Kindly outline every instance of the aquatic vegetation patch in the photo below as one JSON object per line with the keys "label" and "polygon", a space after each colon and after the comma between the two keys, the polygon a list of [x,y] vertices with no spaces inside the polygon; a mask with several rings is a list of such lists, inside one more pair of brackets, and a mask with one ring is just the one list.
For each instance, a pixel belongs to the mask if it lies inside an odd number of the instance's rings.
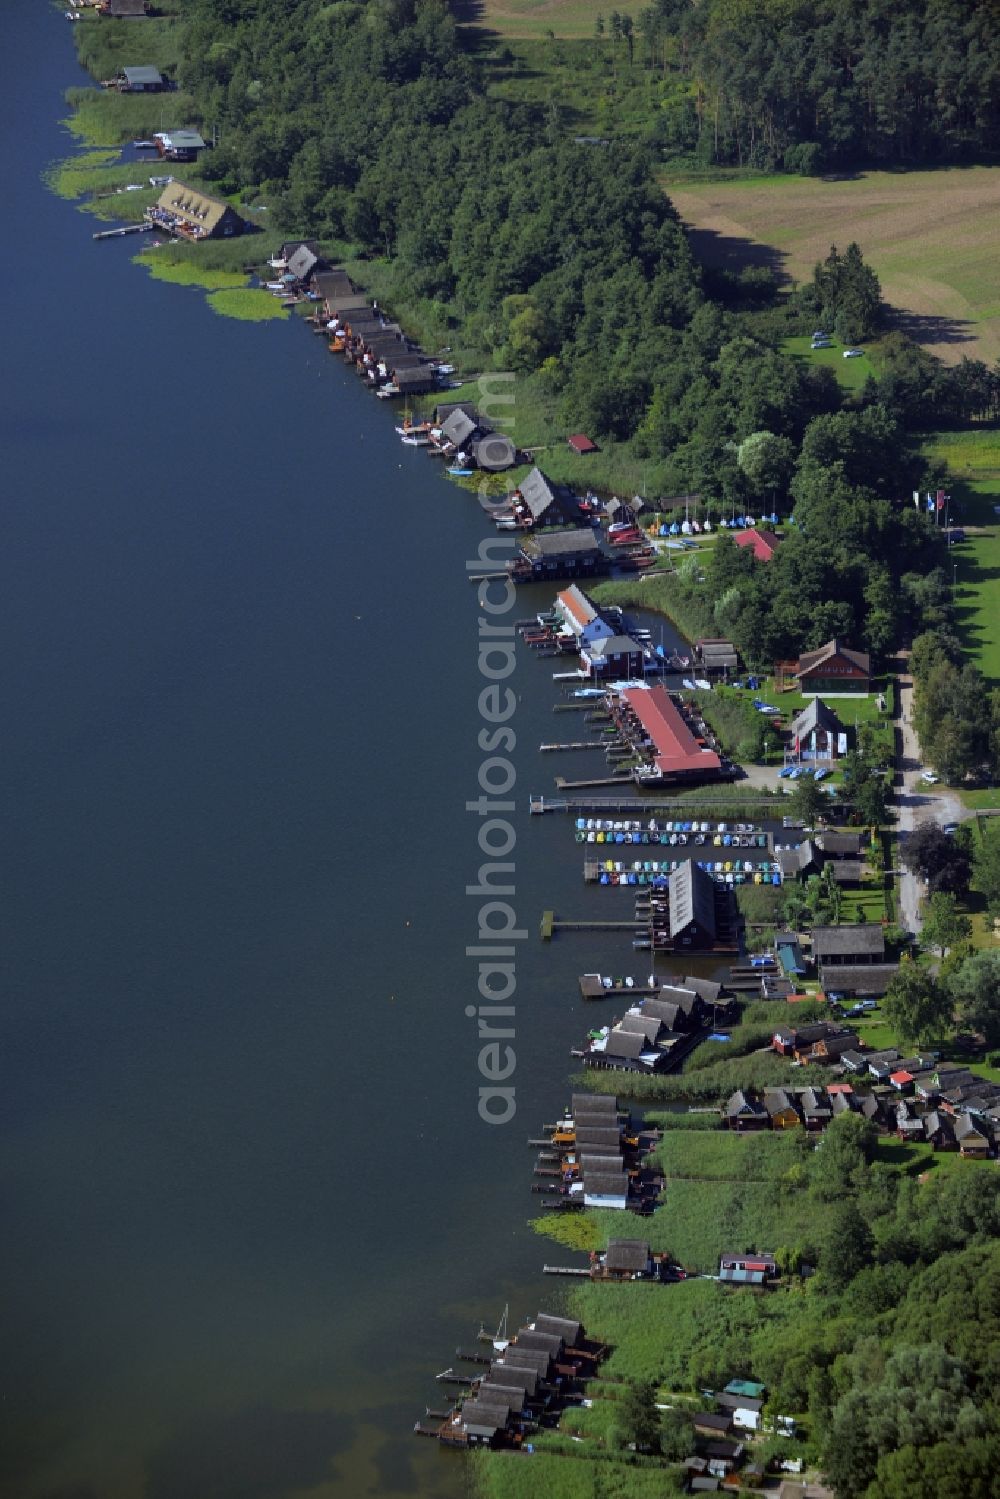
{"label": "aquatic vegetation patch", "polygon": [[207,300],[212,309],[221,315],[249,322],[288,318],[288,309],[283,308],[269,293],[253,288],[215,290],[209,293]]}
{"label": "aquatic vegetation patch", "polygon": [[50,164],[43,175],[44,182],[58,196],[70,202],[104,190],[110,192],[136,174],[134,166],[124,168],[117,148],[105,147],[87,150]]}
{"label": "aquatic vegetation patch", "polygon": [[241,272],[207,267],[188,260],[178,260],[170,258],[159,249],[147,249],[135,257],[135,263],[145,267],[154,279],[179,285],[196,286],[208,291],[247,289],[247,275]]}

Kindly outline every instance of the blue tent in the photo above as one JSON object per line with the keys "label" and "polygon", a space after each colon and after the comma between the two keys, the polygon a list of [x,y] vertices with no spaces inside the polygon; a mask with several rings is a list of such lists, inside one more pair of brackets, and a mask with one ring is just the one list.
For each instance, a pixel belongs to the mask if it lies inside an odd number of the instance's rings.
{"label": "blue tent", "polygon": [[669,528],[669,533],[671,536],[680,534],[680,527],[678,523],[674,521]]}

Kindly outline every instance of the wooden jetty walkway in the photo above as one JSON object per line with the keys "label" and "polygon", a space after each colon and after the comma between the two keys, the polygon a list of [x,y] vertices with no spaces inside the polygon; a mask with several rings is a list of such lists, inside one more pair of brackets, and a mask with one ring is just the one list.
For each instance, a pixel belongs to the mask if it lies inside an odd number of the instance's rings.
{"label": "wooden jetty walkway", "polygon": [[[553,798],[535,794],[529,795],[529,813],[533,815],[561,813],[575,816],[586,815],[655,815],[659,813],[682,813],[688,809],[716,807],[721,802],[725,805],[731,804],[734,793],[722,791],[719,795],[702,799],[668,800],[650,798]],[[741,807],[766,808],[779,815],[782,806],[771,798],[755,798],[736,793]],[[620,784],[622,777],[617,777],[613,781],[584,783],[563,783],[568,788],[571,784],[586,785]]]}
{"label": "wooden jetty walkway", "polygon": [[648,923],[636,919],[612,921],[604,920],[568,920],[556,919],[553,910],[545,910],[542,915],[540,926],[540,933],[542,940],[550,940],[557,931],[611,931],[628,932],[634,935],[638,932],[645,932],[648,928]]}
{"label": "wooden jetty walkway", "polygon": [[600,740],[598,741],[586,741],[555,743],[542,743],[539,747],[540,752],[564,751],[573,750],[599,750],[607,747],[608,740]]}
{"label": "wooden jetty walkway", "polygon": [[585,789],[620,785],[628,781],[636,781],[633,772],[626,772],[607,777],[574,781],[570,781],[558,776],[554,779],[558,790],[570,790]]}
{"label": "wooden jetty walkway", "polygon": [[554,1266],[547,1265],[543,1265],[543,1273],[548,1275],[582,1277],[590,1278],[590,1268],[586,1268],[552,1265]]}
{"label": "wooden jetty walkway", "polygon": [[142,223],[132,224],[112,229],[95,232],[92,237],[96,241],[121,237],[135,233],[149,232],[156,226],[146,222]]}

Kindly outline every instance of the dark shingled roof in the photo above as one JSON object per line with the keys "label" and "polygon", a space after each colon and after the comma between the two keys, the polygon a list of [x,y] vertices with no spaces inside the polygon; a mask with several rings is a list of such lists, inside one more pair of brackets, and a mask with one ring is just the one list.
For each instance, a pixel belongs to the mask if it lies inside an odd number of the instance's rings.
{"label": "dark shingled roof", "polygon": [[821,961],[825,956],[840,956],[856,954],[869,954],[881,956],[884,952],[884,935],[881,925],[873,923],[845,924],[834,926],[817,926],[813,928],[812,939],[813,956]]}
{"label": "dark shingled roof", "polygon": [[683,1012],[678,1004],[657,1000],[646,1000],[643,1005],[643,1015],[653,1022],[663,1026],[672,1031],[677,1028],[676,1023]]}
{"label": "dark shingled roof", "polygon": [[489,1403],[478,1399],[465,1401],[461,1410],[461,1424],[466,1428],[484,1429],[494,1432],[506,1428],[510,1410],[506,1405],[494,1402]]}
{"label": "dark shingled roof", "polygon": [[588,1175],[585,1180],[584,1187],[584,1194],[586,1198],[601,1197],[614,1197],[619,1198],[627,1195],[628,1181],[626,1176],[615,1177],[607,1176],[592,1176]]}
{"label": "dark shingled roof", "polygon": [[679,986],[684,990],[692,991],[708,1004],[716,1001],[721,993],[722,985],[717,982],[699,978],[695,976],[683,976],[679,981]]}
{"label": "dark shingled roof", "polygon": [[478,441],[475,447],[475,456],[480,468],[495,472],[504,470],[513,466],[517,458],[516,446],[510,437],[504,434],[491,433]]}
{"label": "dark shingled roof", "polygon": [[521,1366],[494,1361],[482,1382],[481,1387],[487,1385],[524,1390],[529,1396],[534,1395],[539,1381],[539,1374],[536,1368]]}
{"label": "dark shingled roof", "polygon": [[536,1330],[554,1334],[563,1338],[567,1347],[572,1347],[577,1345],[583,1333],[583,1324],[577,1320],[547,1313],[539,1312],[535,1319],[535,1326]]}
{"label": "dark shingled roof", "polygon": [[547,1378],[552,1357],[546,1350],[530,1349],[516,1343],[509,1346],[501,1359],[494,1361],[494,1367],[509,1367],[513,1369],[525,1369],[534,1370],[542,1380]]}
{"label": "dark shingled roof", "polygon": [[585,1113],[605,1116],[617,1122],[618,1108],[617,1099],[614,1095],[591,1093],[573,1093],[571,1100],[571,1113],[575,1119]]}
{"label": "dark shingled roof", "polygon": [[611,1239],[608,1244],[604,1259],[605,1269],[633,1273],[643,1272],[649,1263],[650,1253],[648,1242],[636,1239]]}
{"label": "dark shingled roof", "polygon": [[828,994],[845,993],[866,996],[880,996],[886,993],[890,981],[898,969],[897,963],[877,964],[826,965],[823,975],[824,986]]}
{"label": "dark shingled roof", "polygon": [[611,1156],[585,1153],[581,1153],[581,1164],[584,1176],[599,1175],[613,1176],[624,1175],[624,1160],[619,1156]]}
{"label": "dark shingled roof", "polygon": [[558,1358],[563,1351],[564,1341],[562,1337],[528,1327],[520,1328],[517,1334],[516,1343],[518,1349],[537,1350],[548,1354],[554,1358]]}
{"label": "dark shingled roof", "polygon": [[556,557],[568,555],[596,553],[600,550],[598,541],[591,528],[576,528],[565,531],[555,532],[543,532],[526,537],[520,549],[529,560],[544,557]]}
{"label": "dark shingled roof", "polygon": [[604,1151],[608,1149],[614,1150],[620,1147],[621,1139],[621,1129],[617,1126],[610,1126],[603,1128],[579,1125],[576,1129],[575,1136],[576,1145],[581,1151],[590,1149]]}
{"label": "dark shingled roof", "polygon": [[654,1044],[664,1027],[664,1023],[662,1018],[647,1012],[644,1007],[642,1013],[637,1014],[629,1013],[625,1014],[617,1024],[616,1030],[641,1034],[649,1044]]}
{"label": "dark shingled roof", "polygon": [[628,1031],[615,1027],[611,1031],[607,1039],[603,1054],[607,1056],[616,1056],[631,1060],[637,1060],[645,1052],[652,1049],[643,1034],[632,1031]]}

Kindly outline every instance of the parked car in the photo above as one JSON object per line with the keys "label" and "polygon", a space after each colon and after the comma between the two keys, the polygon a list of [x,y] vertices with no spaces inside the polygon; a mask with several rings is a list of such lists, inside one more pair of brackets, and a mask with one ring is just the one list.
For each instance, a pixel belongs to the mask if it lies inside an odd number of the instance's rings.
{"label": "parked car", "polygon": [[849,358],[862,357],[863,353],[863,350],[855,348],[843,350],[843,358]]}
{"label": "parked car", "polygon": [[947,835],[951,836],[957,833],[959,824],[955,823],[948,823],[943,828],[943,832]]}
{"label": "parked car", "polygon": [[926,770],[922,772],[921,780],[929,784],[939,784],[940,778],[937,774],[930,770]]}

